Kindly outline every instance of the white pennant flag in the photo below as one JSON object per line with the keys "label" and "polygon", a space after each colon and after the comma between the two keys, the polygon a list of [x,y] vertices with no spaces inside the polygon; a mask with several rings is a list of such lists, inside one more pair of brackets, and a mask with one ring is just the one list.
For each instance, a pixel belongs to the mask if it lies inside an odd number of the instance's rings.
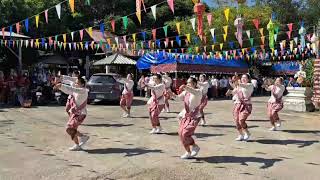
{"label": "white pennant flag", "polygon": [[72,47],[71,43],[68,43],[70,51],[71,49],[72,51]]}
{"label": "white pennant flag", "polygon": [[250,30],[247,30],[246,33],[249,39],[250,39],[251,34]]}
{"label": "white pennant flag", "polygon": [[278,34],[274,34],[274,39],[276,43],[277,39]]}
{"label": "white pennant flag", "polygon": [[23,45],[24,40],[20,40],[20,47],[24,46]]}
{"label": "white pennant flag", "polygon": [[117,37],[115,37],[115,40],[118,47],[119,45],[119,38]]}
{"label": "white pennant flag", "polygon": [[54,7],[56,7],[57,14],[59,19],[61,18],[61,4],[58,4]]}
{"label": "white pennant flag", "polygon": [[210,30],[213,40],[215,37],[215,28],[213,28],[211,29]]}
{"label": "white pennant flag", "polygon": [[29,40],[25,40],[25,44],[26,48],[27,48],[29,44]]}
{"label": "white pennant flag", "polygon": [[71,36],[73,42],[74,39],[74,32],[71,32]]}
{"label": "white pennant flag", "polygon": [[191,19],[190,20],[190,21],[192,25],[193,30],[195,31],[195,24],[196,20],[197,19],[193,18]]}
{"label": "white pennant flag", "polygon": [[166,49],[168,46],[168,42],[164,41],[165,47]]}
{"label": "white pennant flag", "polygon": [[126,49],[129,49],[129,43],[126,43]]}
{"label": "white pennant flag", "polygon": [[294,41],[297,46],[298,42],[298,37],[295,37],[294,40]]}
{"label": "white pennant flag", "polygon": [[48,46],[46,42],[45,44],[45,48],[47,51]]}
{"label": "white pennant flag", "polygon": [[155,20],[156,20],[156,9],[157,5],[155,5],[151,7],[152,13]]}

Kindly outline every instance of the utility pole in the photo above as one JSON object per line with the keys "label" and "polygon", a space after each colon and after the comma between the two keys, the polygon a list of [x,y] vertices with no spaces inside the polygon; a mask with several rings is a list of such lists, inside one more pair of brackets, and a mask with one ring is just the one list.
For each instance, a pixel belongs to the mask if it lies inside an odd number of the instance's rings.
{"label": "utility pole", "polygon": [[315,43],[319,43],[315,46],[318,47],[318,52],[316,52],[317,57],[319,60],[320,56],[320,51],[319,50],[320,44],[319,40],[320,42],[320,20],[319,18],[317,28],[317,32],[316,33],[318,38],[318,42]]}

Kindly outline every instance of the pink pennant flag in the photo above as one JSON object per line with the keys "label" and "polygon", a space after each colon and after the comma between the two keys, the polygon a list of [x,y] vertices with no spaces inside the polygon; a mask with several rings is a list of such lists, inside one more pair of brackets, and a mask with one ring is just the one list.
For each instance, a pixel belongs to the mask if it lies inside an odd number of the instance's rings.
{"label": "pink pennant flag", "polygon": [[172,12],[174,13],[174,0],[167,0],[169,6]]}
{"label": "pink pennant flag", "polygon": [[289,23],[291,24],[287,24],[288,26],[289,31],[291,32],[293,29],[293,23]]}
{"label": "pink pennant flag", "polygon": [[153,40],[156,40],[156,29],[154,29],[152,30]]}
{"label": "pink pennant flag", "polygon": [[20,32],[20,23],[18,21],[16,24],[16,31],[18,35]]}
{"label": "pink pennant flag", "polygon": [[207,18],[209,26],[213,25],[212,24],[212,15],[213,14],[209,13],[207,14]]}
{"label": "pink pennant flag", "polygon": [[83,29],[81,30],[79,30],[80,38],[81,42],[83,39]]}
{"label": "pink pennant flag", "polygon": [[311,34],[308,34],[307,37],[308,41],[311,41]]}
{"label": "pink pennant flag", "polygon": [[123,36],[123,40],[126,45],[126,36]]}
{"label": "pink pennant flag", "polygon": [[5,28],[2,28],[2,32],[3,40],[5,39]]}
{"label": "pink pennant flag", "polygon": [[151,45],[152,41],[150,40],[149,39],[148,44],[150,49],[151,49]]}
{"label": "pink pennant flag", "polygon": [[259,23],[260,23],[259,19],[254,19],[253,22],[257,30],[259,30]]}
{"label": "pink pennant flag", "polygon": [[181,48],[181,52],[184,53],[184,48]]}
{"label": "pink pennant flag", "polygon": [[48,24],[48,9],[44,11],[45,15],[45,19],[47,24]]}
{"label": "pink pennant flag", "polygon": [[293,31],[287,31],[288,39],[291,39],[291,32]]}
{"label": "pink pennant flag", "polygon": [[188,40],[186,38],[185,40],[186,46],[190,45],[189,44]]}
{"label": "pink pennant flag", "polygon": [[115,20],[113,18],[111,21],[111,24],[113,32],[115,32]]}
{"label": "pink pennant flag", "polygon": [[30,46],[32,49],[34,45],[34,40],[32,38]]}
{"label": "pink pennant flag", "polygon": [[171,39],[171,47],[173,47],[174,43],[173,39],[172,41]]}
{"label": "pink pennant flag", "polygon": [[51,46],[53,44],[52,37],[47,38],[49,39],[49,46]]}

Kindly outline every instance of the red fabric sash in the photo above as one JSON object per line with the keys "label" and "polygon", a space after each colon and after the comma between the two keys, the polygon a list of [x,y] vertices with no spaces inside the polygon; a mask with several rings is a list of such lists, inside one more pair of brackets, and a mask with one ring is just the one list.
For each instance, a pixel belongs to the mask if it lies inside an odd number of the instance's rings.
{"label": "red fabric sash", "polygon": [[245,98],[243,92],[239,90],[238,89],[237,94],[241,105],[239,109],[241,111],[242,111],[246,109],[248,109],[250,104],[249,103],[251,98],[250,97],[247,99]]}
{"label": "red fabric sash", "polygon": [[200,108],[200,105],[198,106],[191,112],[189,106],[190,104],[189,99],[190,101],[190,96],[191,94],[187,92],[184,98],[184,105],[186,113],[184,117],[183,119],[182,117],[182,122],[184,122],[183,124],[184,128],[192,121],[198,121],[196,117],[196,116],[199,112]]}
{"label": "red fabric sash", "polygon": [[78,107],[75,102],[75,99],[72,95],[72,98],[70,100],[71,109],[70,109],[73,114],[80,115],[82,110],[86,107],[87,103],[87,100],[86,100]]}
{"label": "red fabric sash", "polygon": [[276,86],[274,85],[271,91],[272,95],[275,97],[276,101],[276,103],[281,103],[282,101],[282,96],[278,97],[275,93],[276,89]]}

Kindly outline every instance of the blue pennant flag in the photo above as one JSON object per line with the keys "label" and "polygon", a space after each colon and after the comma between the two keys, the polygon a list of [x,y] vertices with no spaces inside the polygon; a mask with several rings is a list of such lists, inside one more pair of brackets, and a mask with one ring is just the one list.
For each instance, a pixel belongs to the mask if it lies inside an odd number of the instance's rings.
{"label": "blue pennant flag", "polygon": [[10,34],[10,38],[12,35],[12,26],[10,26],[9,28]]}
{"label": "blue pennant flag", "polygon": [[156,40],[157,45],[160,49],[161,48],[161,44],[160,40]]}
{"label": "blue pennant flag", "polygon": [[141,34],[142,34],[144,41],[146,41],[146,32],[142,32]]}
{"label": "blue pennant flag", "polygon": [[229,41],[229,46],[232,50],[234,47],[234,42],[232,41],[230,43]]}
{"label": "blue pennant flag", "polygon": [[27,19],[29,18],[25,19],[25,26],[26,32],[29,32],[29,19]]}
{"label": "blue pennant flag", "polygon": [[100,30],[101,32],[103,37],[105,37],[104,32],[105,26],[104,28],[104,23],[101,23],[100,26]]}
{"label": "blue pennant flag", "polygon": [[41,42],[42,47],[44,47],[45,41],[44,37],[43,39],[42,37]]}

